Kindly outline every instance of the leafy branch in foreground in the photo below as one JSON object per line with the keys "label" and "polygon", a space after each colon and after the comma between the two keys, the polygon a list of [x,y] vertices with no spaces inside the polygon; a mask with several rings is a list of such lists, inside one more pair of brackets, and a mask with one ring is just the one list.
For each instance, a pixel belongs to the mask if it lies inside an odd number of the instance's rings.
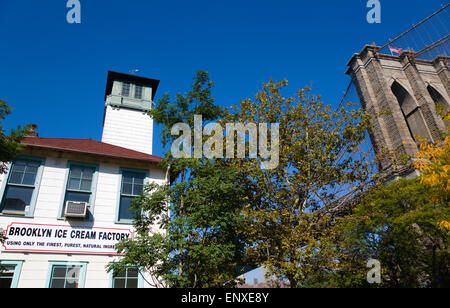
{"label": "leafy branch in foreground", "polygon": [[260,265],[265,266],[270,274],[282,279],[287,279],[291,287],[300,287],[316,268],[328,265],[319,263],[320,246],[336,211],[343,207],[353,194],[363,191],[372,179],[372,173],[375,169],[368,152],[361,150],[370,121],[361,109],[343,108],[336,110],[322,102],[319,96],[311,94],[311,89],[307,87],[299,90],[292,96],[284,97],[282,91],[288,81],[275,82],[269,81],[256,96],[254,100],[248,99],[241,101],[240,105],[231,109],[225,120],[246,123],[279,123],[279,167],[273,170],[264,170],[260,168],[260,162],[254,159],[234,160],[233,164],[255,185],[251,201],[245,207],[243,211],[245,222],[240,230],[241,234],[245,234],[251,243],[247,248],[247,257]]}
{"label": "leafy branch in foreground", "polygon": [[439,221],[450,218],[450,209],[447,204],[436,202],[433,197],[434,192],[425,185],[421,183],[420,179],[408,180],[403,179],[373,188],[353,211],[339,221],[334,240],[329,243],[334,252],[334,257],[339,261],[337,267],[333,272],[329,272],[326,279],[331,286],[348,287],[366,287],[370,286],[364,278],[367,272],[366,263],[368,259],[376,259],[381,262],[382,276],[382,283],[374,287],[448,287],[450,283],[450,234],[445,230],[440,230]]}
{"label": "leafy branch in foreground", "polygon": [[[117,248],[124,255],[121,261],[110,265],[108,269],[118,273],[128,266],[133,265],[150,274],[148,280],[151,285],[158,287],[164,286],[177,287],[222,287],[235,285],[243,250],[243,242],[237,233],[241,218],[240,213],[248,190],[241,184],[239,173],[223,160],[191,159],[183,158],[175,159],[167,152],[166,166],[170,166],[170,176],[171,180],[169,185],[149,185],[143,195],[133,202],[133,207],[137,215],[134,223],[137,233],[134,240],[120,243]],[[194,115],[202,115],[204,120],[215,120],[222,114],[221,108],[215,105],[211,93],[212,83],[207,72],[200,71],[195,75],[192,89],[185,94],[178,94],[173,102],[166,94],[151,113],[157,123],[163,126],[162,137],[164,145],[173,142],[175,137],[171,135],[171,127],[175,124],[181,122],[192,126]]]}
{"label": "leafy branch in foreground", "polygon": [[14,159],[21,151],[23,149],[23,145],[20,143],[23,138],[31,129],[31,124],[24,127],[20,126],[15,129],[12,129],[7,135],[3,126],[3,122],[7,116],[11,113],[12,108],[8,106],[6,101],[0,99],[0,174],[7,172],[7,163]]}

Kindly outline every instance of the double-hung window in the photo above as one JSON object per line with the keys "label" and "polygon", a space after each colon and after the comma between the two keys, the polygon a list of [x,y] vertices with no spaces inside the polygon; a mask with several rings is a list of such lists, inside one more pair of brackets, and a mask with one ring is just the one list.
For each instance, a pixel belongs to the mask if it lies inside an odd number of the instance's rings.
{"label": "double-hung window", "polygon": [[47,284],[48,288],[82,288],[84,287],[86,267],[86,263],[71,264],[63,262],[51,262],[50,265],[50,269],[49,276]]}
{"label": "double-hung window", "polygon": [[135,88],[135,98],[138,99],[142,99],[143,93],[143,86],[139,85],[136,85]]}
{"label": "double-hung window", "polygon": [[126,82],[123,82],[122,85],[122,96],[129,97],[130,95],[131,84]]}
{"label": "double-hung window", "polygon": [[43,159],[18,159],[12,163],[6,185],[0,209],[3,214],[22,215],[32,215],[34,209],[34,205],[38,189],[41,171],[41,166],[43,163]]}
{"label": "double-hung window", "polygon": [[80,163],[69,162],[69,171],[63,207],[61,215],[62,213],[63,215],[67,201],[80,202],[86,202],[89,207],[89,215],[88,219],[92,218],[93,207],[96,181],[97,169],[97,165],[87,165]]}
{"label": "double-hung window", "polygon": [[112,281],[112,288],[141,288],[142,286],[143,280],[141,275],[136,267],[129,267],[123,271],[116,274],[113,274]]}
{"label": "double-hung window", "polygon": [[118,221],[121,222],[130,223],[134,219],[136,214],[131,207],[132,201],[142,193],[144,185],[144,181],[146,176],[146,172],[141,172],[127,171],[123,170],[122,173],[122,179],[121,184],[119,206]]}
{"label": "double-hung window", "polygon": [[18,281],[20,274],[23,261],[2,261],[4,260],[0,261],[0,289],[11,288],[16,288],[18,283]]}

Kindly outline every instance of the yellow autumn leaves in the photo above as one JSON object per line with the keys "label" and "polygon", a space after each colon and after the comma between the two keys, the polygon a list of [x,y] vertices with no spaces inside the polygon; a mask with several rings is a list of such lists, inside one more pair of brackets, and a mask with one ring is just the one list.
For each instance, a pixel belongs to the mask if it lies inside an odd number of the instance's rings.
{"label": "yellow autumn leaves", "polygon": [[437,145],[422,143],[417,157],[418,159],[415,164],[417,169],[422,173],[421,179],[422,183],[434,188],[440,192],[446,194],[450,194],[450,136],[447,136],[443,143]]}
{"label": "yellow autumn leaves", "polygon": [[[420,146],[420,150],[417,156],[417,161],[415,162],[415,166],[422,174],[420,178],[421,182],[435,191],[434,198],[439,202],[444,202],[448,205],[450,194],[450,127],[447,128],[446,136],[442,142],[436,145],[431,143],[423,142]],[[438,224],[442,230],[450,230],[450,222],[446,221],[442,221]],[[444,121],[450,121],[450,111],[444,117]]]}
{"label": "yellow autumn leaves", "polygon": [[442,230],[446,230],[450,231],[450,222],[446,221],[442,221],[442,223],[441,221],[439,225],[441,229]]}

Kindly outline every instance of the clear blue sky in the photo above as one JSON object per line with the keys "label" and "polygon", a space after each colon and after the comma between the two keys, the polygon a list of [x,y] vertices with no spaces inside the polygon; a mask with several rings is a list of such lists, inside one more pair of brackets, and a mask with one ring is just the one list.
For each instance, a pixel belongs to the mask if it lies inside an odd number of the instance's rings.
{"label": "clear blue sky", "polygon": [[[349,81],[344,73],[347,61],[367,43],[383,44],[441,7],[443,0],[380,0],[382,7],[381,24],[368,24],[366,20],[366,0],[279,1],[253,0],[206,1],[98,0],[82,0],[82,24],[70,24],[66,23],[66,0],[0,0],[0,98],[5,99],[15,108],[12,115],[7,118],[6,127],[13,127],[19,124],[37,123],[41,137],[88,138],[101,139],[105,84],[108,69],[127,73],[130,69],[140,69],[139,75],[162,80],[156,98],[167,92],[174,94],[188,89],[195,71],[201,69],[208,70],[216,86],[214,92],[217,102],[224,106],[236,104],[243,98],[253,97],[262,84],[272,78],[276,80],[288,78],[290,92],[313,82],[313,92],[322,95],[326,103],[338,104]],[[159,138],[155,135],[154,154],[162,155]]]}

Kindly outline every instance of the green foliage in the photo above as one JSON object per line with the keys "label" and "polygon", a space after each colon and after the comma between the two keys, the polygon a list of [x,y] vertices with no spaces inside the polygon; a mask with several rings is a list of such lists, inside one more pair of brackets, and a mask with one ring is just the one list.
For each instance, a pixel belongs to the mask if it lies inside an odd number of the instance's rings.
{"label": "green foliage", "polygon": [[191,90],[184,94],[178,93],[172,102],[170,95],[166,93],[158,102],[155,108],[148,113],[153,117],[156,122],[163,125],[163,129],[161,135],[163,146],[172,143],[177,137],[171,135],[171,130],[172,126],[178,123],[185,123],[193,127],[194,119],[194,115],[202,115],[204,121],[216,120],[221,116],[222,110],[220,106],[215,105],[215,101],[211,92],[214,83],[210,80],[208,72],[204,71],[197,71],[194,77],[194,82]]}
{"label": "green foliage", "polygon": [[[151,283],[155,286],[188,287],[216,287],[233,286],[238,275],[237,268],[242,257],[243,243],[237,232],[241,221],[240,211],[247,191],[239,178],[239,173],[222,160],[190,159],[173,159],[168,152],[166,165],[170,165],[171,179],[170,185],[151,185],[145,189],[144,194],[133,203],[135,211],[144,213],[136,217],[134,225],[137,231],[135,240],[122,242],[118,246],[118,251],[125,254],[121,262],[110,265],[109,270],[119,271],[130,264],[138,266],[152,275]],[[168,95],[163,97],[151,114],[157,122],[163,125],[162,139],[165,145],[177,138],[170,135],[172,125],[182,122],[193,125],[194,114],[201,114],[205,120],[216,120],[223,111],[214,102],[211,93],[212,83],[209,79],[208,73],[200,71],[195,76],[192,90],[185,94],[178,94],[172,103]]]}
{"label": "green foliage", "polygon": [[[167,152],[165,166],[170,166],[170,185],[149,185],[133,205],[136,215],[135,225],[137,232],[135,239],[118,244],[118,251],[124,254],[121,261],[109,266],[110,270],[120,271],[126,266],[135,265],[151,274],[153,286],[190,287],[233,287],[236,283],[237,269],[243,265],[254,264],[265,266],[269,274],[288,281],[291,287],[450,287],[450,274],[449,231],[442,225],[450,220],[449,199],[439,198],[443,185],[430,186],[419,180],[400,180],[386,184],[376,183],[374,164],[367,151],[361,150],[371,120],[361,109],[343,108],[336,110],[325,104],[307,88],[299,90],[294,96],[284,97],[282,93],[287,81],[266,83],[253,100],[245,99],[236,107],[224,111],[214,103],[211,93],[212,84],[206,72],[197,72],[192,89],[185,94],[178,94],[173,101],[166,94],[151,113],[156,122],[163,125],[162,138],[165,145],[170,144],[178,136],[171,136],[171,126],[182,121],[193,127],[194,114],[201,114],[206,121],[252,123],[280,123],[279,167],[272,170],[261,169],[260,159],[175,159]],[[370,258],[381,262],[381,284],[368,284],[366,277],[368,271],[367,262]],[[439,169],[447,177],[448,164],[442,163],[443,167]]]}
{"label": "green foliage", "polygon": [[0,173],[6,173],[6,164],[15,158],[19,154],[23,147],[20,143],[24,136],[30,129],[30,125],[23,127],[19,126],[19,127],[10,131],[8,136],[3,127],[3,121],[5,120],[6,116],[10,114],[12,109],[4,100],[0,100]]}
{"label": "green foliage", "polygon": [[240,105],[230,111],[226,120],[247,123],[279,123],[280,156],[278,169],[270,170],[262,170],[258,160],[250,159],[233,161],[234,165],[255,185],[253,198],[244,209],[243,214],[246,219],[241,229],[242,233],[247,235],[251,243],[247,248],[247,256],[255,262],[266,267],[271,274],[283,279],[288,279],[292,287],[300,286],[314,268],[321,265],[317,263],[317,252],[320,247],[322,233],[327,226],[329,217],[334,210],[342,205],[352,193],[362,190],[370,179],[373,166],[367,158],[367,154],[358,149],[365,140],[365,134],[369,121],[368,117],[359,109],[348,110],[344,108],[336,110],[322,102],[319,96],[311,94],[311,90],[307,88],[298,90],[294,96],[284,97],[282,91],[288,81],[275,82],[269,81],[256,96],[254,100],[243,100]]}
{"label": "green foliage", "polygon": [[[332,237],[328,238],[327,247],[332,253],[333,258],[338,261],[336,267],[325,274],[327,285],[337,287],[366,287],[371,286],[366,282],[367,260],[372,259],[380,260],[381,265],[382,281],[380,285],[371,285],[375,287],[450,287],[450,267],[449,236],[448,232],[439,228],[439,221],[450,218],[450,210],[447,204],[435,203],[432,198],[433,192],[417,180],[402,180],[391,183],[374,188],[351,213],[340,220]],[[325,272],[319,272],[314,278],[315,286],[323,286],[322,279]]]}
{"label": "green foliage", "polygon": [[[244,189],[238,182],[237,173],[227,166],[216,163],[206,163],[191,167],[189,175],[182,182],[178,182],[170,186],[162,186],[152,185],[146,188],[147,192],[133,203],[137,212],[142,210],[144,214],[136,218],[135,225],[137,232],[135,240],[120,243],[117,251],[126,253],[122,261],[110,267],[117,271],[130,264],[136,265],[158,277],[159,281],[153,284],[157,286],[188,287],[215,287],[232,286],[235,278],[238,274],[236,270],[243,251],[243,243],[237,235],[237,230],[240,220],[239,214],[242,201],[242,197],[245,193]],[[163,215],[170,210],[170,220]],[[149,229],[154,230],[150,235]],[[154,227],[159,224],[159,228]]]}

